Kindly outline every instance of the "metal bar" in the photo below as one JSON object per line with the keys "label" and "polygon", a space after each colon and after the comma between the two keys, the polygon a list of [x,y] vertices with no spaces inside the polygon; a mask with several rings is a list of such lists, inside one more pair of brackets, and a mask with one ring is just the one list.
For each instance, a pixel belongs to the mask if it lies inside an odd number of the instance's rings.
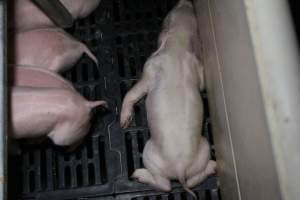
{"label": "metal bar", "polygon": [[7,130],[7,86],[7,78],[6,73],[7,75],[6,58],[6,40],[7,42],[6,35],[6,20],[7,22],[6,13],[6,2],[8,2],[4,0],[0,0],[0,19],[1,17],[0,24],[0,67],[0,120],[0,175],[0,200],[7,199],[6,174],[7,176],[6,166],[6,162],[7,158],[6,153],[6,146],[7,140],[6,142]]}
{"label": "metal bar", "polygon": [[[267,122],[269,132],[268,135],[271,141],[272,147],[281,195],[278,199],[287,200],[299,199],[300,194],[299,185],[300,173],[299,169],[300,163],[300,112],[299,108],[300,96],[300,69],[299,48],[293,22],[291,17],[289,1],[275,0],[267,0],[263,1],[255,0],[251,1],[243,0],[246,6],[245,12],[246,12],[256,61],[259,80]],[[274,188],[275,184],[268,179],[268,184]],[[266,200],[265,187],[261,195]],[[270,168],[265,169],[260,167],[259,170],[264,172]],[[249,194],[250,199],[258,199],[253,197]],[[248,159],[248,163],[256,161]],[[260,160],[264,158],[259,154]],[[256,142],[254,148],[258,148]],[[250,173],[247,169],[244,173]],[[264,179],[267,179],[264,174]]]}
{"label": "metal bar", "polygon": [[56,25],[57,25],[64,28],[72,26],[73,22],[73,18],[71,14],[69,12],[59,0],[31,0],[53,21]]}

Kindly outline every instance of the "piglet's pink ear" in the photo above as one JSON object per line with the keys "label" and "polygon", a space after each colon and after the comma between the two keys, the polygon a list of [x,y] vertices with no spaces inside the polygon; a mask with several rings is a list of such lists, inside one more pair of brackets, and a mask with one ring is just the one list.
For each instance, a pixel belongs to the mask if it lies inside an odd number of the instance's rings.
{"label": "piglet's pink ear", "polygon": [[92,109],[98,106],[103,106],[107,108],[108,108],[108,105],[106,101],[92,101],[94,102],[90,101],[86,101],[88,102],[86,103],[88,107]]}

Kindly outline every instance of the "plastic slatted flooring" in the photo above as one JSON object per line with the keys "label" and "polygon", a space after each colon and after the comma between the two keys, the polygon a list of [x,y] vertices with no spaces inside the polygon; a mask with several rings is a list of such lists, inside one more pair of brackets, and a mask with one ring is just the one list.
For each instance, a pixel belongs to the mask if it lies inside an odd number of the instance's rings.
{"label": "plastic slatted flooring", "polygon": [[[85,55],[72,70],[63,75],[71,81],[79,92],[89,100],[104,99],[109,102],[110,111],[103,112],[100,108],[95,110],[90,133],[86,138],[84,144],[71,154],[67,154],[59,148],[55,147],[49,142],[34,146],[23,144],[21,157],[10,159],[13,163],[11,168],[17,168],[10,171],[10,185],[19,199],[60,199],[69,200],[74,199],[161,200],[180,200],[193,199],[190,195],[185,192],[178,183],[173,183],[174,190],[169,194],[157,192],[148,186],[129,179],[134,170],[143,166],[142,159],[143,146],[149,137],[149,132],[147,125],[145,108],[143,100],[135,106],[135,116],[132,124],[126,131],[120,128],[118,117],[123,97],[136,81],[141,74],[143,65],[149,55],[155,50],[157,37],[161,29],[161,22],[171,8],[175,5],[176,1],[172,0],[154,0],[150,1],[132,0],[102,0],[101,4],[94,13],[87,18],[77,21],[73,27],[67,30],[76,38],[87,44],[99,60],[99,68]],[[219,200],[217,177],[212,176],[194,190],[200,200]],[[203,133],[211,142],[209,117],[206,109],[206,116]],[[203,97],[207,107],[207,100],[204,92]]]}

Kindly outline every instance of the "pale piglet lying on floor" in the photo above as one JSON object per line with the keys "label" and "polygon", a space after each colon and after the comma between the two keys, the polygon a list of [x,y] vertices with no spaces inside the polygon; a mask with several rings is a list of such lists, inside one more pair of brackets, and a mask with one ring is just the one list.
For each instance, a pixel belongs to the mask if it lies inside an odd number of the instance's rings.
{"label": "pale piglet lying on floor", "polygon": [[[11,14],[9,18],[8,17],[10,27],[20,30],[25,30],[41,28],[54,27],[55,25],[48,17],[45,13],[38,8],[31,0],[10,0],[10,10],[9,14]],[[59,0],[63,4],[73,17],[73,19],[83,18],[89,15],[93,11],[97,8],[101,0]]]}
{"label": "pale piglet lying on floor", "polygon": [[98,106],[107,106],[106,101],[96,101],[92,102],[85,100],[82,96],[78,94],[70,83],[55,73],[42,69],[30,67],[26,68],[20,67],[16,68],[10,67],[15,69],[9,72],[15,73],[11,78],[11,85],[14,86],[10,88],[11,100],[11,116],[10,120],[12,129],[10,136],[17,139],[24,138],[38,138],[47,136],[57,145],[65,146],[68,145],[74,145],[75,148],[78,142],[79,144],[88,131],[90,126],[91,112],[92,109]]}
{"label": "pale piglet lying on floor", "polygon": [[9,59],[10,64],[14,64],[18,66],[22,66],[26,67],[29,66],[45,68],[46,69],[57,72],[62,72],[67,70],[73,66],[85,52],[97,65],[98,63],[97,59],[91,52],[86,45],[74,39],[71,35],[67,34],[64,30],[60,29],[38,29],[19,33],[16,34],[14,40],[14,47],[11,51],[10,60]]}
{"label": "pale piglet lying on floor", "polygon": [[163,30],[160,35],[159,42],[159,49],[147,60],[142,77],[139,81],[126,95],[122,106],[121,117],[121,125],[124,129],[129,125],[132,117],[134,104],[147,94],[146,103],[148,124],[150,129],[151,135],[150,140],[146,143],[143,154],[143,161],[145,168],[135,170],[132,176],[139,181],[150,185],[160,190],[167,191],[171,191],[171,185],[170,180],[177,179],[183,186],[188,191],[195,196],[190,189],[203,181],[209,175],[215,172],[216,162],[210,159],[210,148],[208,142],[201,134],[202,130],[203,112],[203,104],[200,93],[200,90],[204,88],[204,76],[203,67],[199,62],[195,54],[193,45],[197,43],[197,25],[192,5],[189,1],[181,0],[178,4],[169,14],[165,20]]}

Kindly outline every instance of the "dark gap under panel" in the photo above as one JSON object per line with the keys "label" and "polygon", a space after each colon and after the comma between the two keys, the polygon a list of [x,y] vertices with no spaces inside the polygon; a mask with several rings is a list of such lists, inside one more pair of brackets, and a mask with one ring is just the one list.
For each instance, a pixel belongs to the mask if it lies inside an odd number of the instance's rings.
{"label": "dark gap under panel", "polygon": [[126,152],[127,164],[128,176],[129,176],[133,173],[134,169],[134,164],[132,152],[132,145],[131,141],[132,137],[131,137],[130,133],[125,133],[126,148]]}
{"label": "dark gap under panel", "polygon": [[106,155],[105,144],[104,139],[103,137],[99,137],[99,148],[100,164],[101,181],[103,183],[107,182],[107,172]]}

